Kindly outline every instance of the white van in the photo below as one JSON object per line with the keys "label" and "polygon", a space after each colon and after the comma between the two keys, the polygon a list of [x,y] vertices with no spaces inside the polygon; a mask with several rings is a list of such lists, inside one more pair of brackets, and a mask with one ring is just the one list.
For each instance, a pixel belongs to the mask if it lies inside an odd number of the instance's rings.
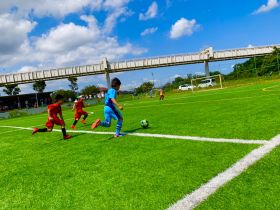
{"label": "white van", "polygon": [[185,84],[180,86],[179,85],[179,90],[184,91],[193,90],[195,87],[189,84]]}
{"label": "white van", "polygon": [[198,86],[200,88],[204,88],[213,87],[217,85],[216,82],[217,81],[213,78],[208,79],[202,80]]}

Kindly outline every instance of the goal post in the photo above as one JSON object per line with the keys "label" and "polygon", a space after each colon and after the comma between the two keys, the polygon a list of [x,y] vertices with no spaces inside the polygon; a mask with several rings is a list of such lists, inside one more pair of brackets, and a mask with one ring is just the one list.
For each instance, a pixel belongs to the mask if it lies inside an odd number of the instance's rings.
{"label": "goal post", "polygon": [[209,89],[223,89],[224,87],[224,80],[223,75],[219,74],[217,75],[209,76],[205,77],[201,77],[195,78],[191,80],[192,91],[198,90]]}

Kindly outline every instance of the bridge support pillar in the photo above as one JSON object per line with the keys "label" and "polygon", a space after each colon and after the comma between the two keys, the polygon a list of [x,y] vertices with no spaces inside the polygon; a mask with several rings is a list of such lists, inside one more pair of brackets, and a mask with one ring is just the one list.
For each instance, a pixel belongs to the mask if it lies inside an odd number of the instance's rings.
{"label": "bridge support pillar", "polygon": [[110,74],[109,69],[110,71],[110,64],[107,59],[108,58],[103,58],[102,62],[104,70],[105,70],[105,74],[107,87],[109,90],[111,87]]}
{"label": "bridge support pillar", "polygon": [[110,74],[107,70],[105,74],[106,76],[106,80],[107,88],[110,89],[111,87],[111,83]]}
{"label": "bridge support pillar", "polygon": [[205,72],[206,77],[209,77],[210,76],[209,63],[207,60],[205,62],[204,60]]}

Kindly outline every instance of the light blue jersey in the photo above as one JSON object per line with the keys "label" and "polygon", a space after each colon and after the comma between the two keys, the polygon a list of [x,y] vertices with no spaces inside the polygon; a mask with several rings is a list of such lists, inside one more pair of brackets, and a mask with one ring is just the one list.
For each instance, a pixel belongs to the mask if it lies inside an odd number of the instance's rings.
{"label": "light blue jersey", "polygon": [[113,102],[112,103],[112,99],[116,99],[117,97],[117,91],[113,88],[111,88],[111,90],[110,88],[106,94],[105,99],[105,105],[113,109],[115,109],[115,106]]}

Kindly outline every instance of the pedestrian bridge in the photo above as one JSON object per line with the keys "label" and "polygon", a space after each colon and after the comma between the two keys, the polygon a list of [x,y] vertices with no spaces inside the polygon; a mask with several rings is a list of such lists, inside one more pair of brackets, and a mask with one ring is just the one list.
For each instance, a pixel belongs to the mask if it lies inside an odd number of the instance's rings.
{"label": "pedestrian bridge", "polygon": [[192,64],[205,63],[205,71],[206,75],[209,75],[209,67],[208,62],[222,61],[249,58],[260,56],[262,56],[273,53],[275,48],[280,48],[280,45],[272,45],[270,46],[266,46],[247,48],[233,49],[217,51],[214,51],[212,47],[206,49],[201,52],[186,54],[169,55],[157,57],[136,59],[114,62],[110,62],[105,58],[98,64],[87,65],[67,67],[53,69],[41,70],[23,73],[17,73],[0,75],[0,86],[4,86],[10,84],[21,84],[30,83],[41,80],[45,81],[63,79],[71,77],[77,77],[102,74],[106,74],[107,81],[108,85],[110,80],[109,73],[122,72],[154,68],[158,68],[172,66]]}

